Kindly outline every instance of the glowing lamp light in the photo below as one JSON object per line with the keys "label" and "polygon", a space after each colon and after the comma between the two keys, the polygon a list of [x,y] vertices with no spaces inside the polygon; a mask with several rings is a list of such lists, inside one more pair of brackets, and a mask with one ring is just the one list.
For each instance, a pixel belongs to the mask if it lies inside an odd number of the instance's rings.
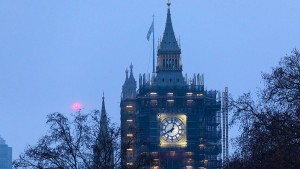
{"label": "glowing lamp light", "polygon": [[72,104],[72,109],[75,111],[80,111],[78,110],[82,109],[82,105],[80,103],[76,102]]}

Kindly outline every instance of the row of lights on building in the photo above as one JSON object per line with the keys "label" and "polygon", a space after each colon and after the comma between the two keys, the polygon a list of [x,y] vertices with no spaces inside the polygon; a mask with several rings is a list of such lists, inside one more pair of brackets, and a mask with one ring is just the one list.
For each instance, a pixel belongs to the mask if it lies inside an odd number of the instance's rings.
{"label": "row of lights on building", "polygon": [[[154,97],[157,96],[157,93],[155,92],[151,92],[150,95],[150,96]],[[190,97],[195,95],[193,94],[195,93],[189,92],[185,94],[187,95],[185,96],[190,96]],[[171,97],[175,95],[171,92],[170,92],[166,94],[168,95],[167,96]],[[204,95],[202,93],[198,93],[197,92],[196,96],[200,97]]]}
{"label": "row of lights on building", "polygon": [[[153,169],[159,169],[159,159],[153,159],[154,163],[154,165],[150,168]],[[175,151],[171,151],[169,152],[170,156],[175,156],[176,154],[176,152]],[[188,164],[190,164],[194,161],[190,158],[189,158],[186,160]],[[188,165],[184,168],[188,169],[192,169],[195,167]],[[202,162],[206,165],[208,162],[208,160],[207,159],[200,161]],[[191,156],[194,154],[191,152],[186,152],[186,155]],[[153,156],[157,156],[158,154],[158,152],[153,152],[151,153]],[[128,166],[132,166],[133,164],[132,162],[128,162],[127,164]],[[134,149],[131,148],[127,149],[127,151],[134,151],[132,150]],[[197,167],[200,169],[207,169],[204,167]]]}

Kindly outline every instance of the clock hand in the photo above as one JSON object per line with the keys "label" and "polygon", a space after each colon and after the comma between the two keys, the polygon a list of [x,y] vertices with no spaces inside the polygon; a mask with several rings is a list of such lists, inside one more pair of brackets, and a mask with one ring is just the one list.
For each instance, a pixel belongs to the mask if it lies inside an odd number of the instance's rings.
{"label": "clock hand", "polygon": [[173,124],[172,128],[164,133],[164,134],[171,133],[172,133],[175,128],[175,122],[173,122]]}
{"label": "clock hand", "polygon": [[174,129],[174,127],[172,127],[172,128],[164,133],[164,134],[171,133]]}
{"label": "clock hand", "polygon": [[163,132],[163,134],[167,134],[169,131],[170,130]]}
{"label": "clock hand", "polygon": [[173,125],[171,130],[173,131],[175,126],[175,122],[173,122]]}

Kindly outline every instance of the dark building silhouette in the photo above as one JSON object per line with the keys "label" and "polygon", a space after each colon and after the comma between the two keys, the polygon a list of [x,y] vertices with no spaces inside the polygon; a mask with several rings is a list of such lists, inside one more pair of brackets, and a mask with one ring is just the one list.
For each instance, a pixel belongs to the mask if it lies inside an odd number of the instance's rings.
{"label": "dark building silhouette", "polygon": [[170,8],[170,3],[168,3],[167,19],[163,36],[157,51],[157,61],[156,72],[151,75],[144,74],[139,76],[138,90],[136,81],[133,75],[133,65],[130,66],[130,74],[128,78],[128,70],[126,70],[126,79],[122,89],[121,106],[121,126],[122,132],[121,136],[122,146],[122,166],[132,167],[158,169],[158,168],[179,169],[213,169],[221,167],[221,155],[222,151],[221,134],[221,98],[218,91],[206,91],[204,85],[204,76],[199,74],[195,74],[190,78],[183,76],[183,70],[180,45],[176,39],[172,24]]}
{"label": "dark building silhouette", "polygon": [[12,148],[10,147],[6,144],[4,139],[0,137],[0,169],[12,169]]}
{"label": "dark building silhouette", "polygon": [[106,111],[105,106],[105,102],[104,97],[103,95],[102,101],[102,105],[100,117],[100,131],[98,135],[97,142],[95,145],[94,150],[94,168],[97,169],[103,169],[101,168],[109,169],[113,169],[114,167],[114,152],[113,141],[111,135],[111,133],[109,131],[108,120]]}

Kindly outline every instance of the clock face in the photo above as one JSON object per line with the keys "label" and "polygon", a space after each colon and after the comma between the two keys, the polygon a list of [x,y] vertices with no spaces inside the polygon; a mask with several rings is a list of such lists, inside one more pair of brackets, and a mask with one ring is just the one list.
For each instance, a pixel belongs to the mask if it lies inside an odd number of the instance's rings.
{"label": "clock face", "polygon": [[183,138],[184,134],[184,123],[179,118],[175,117],[168,117],[161,121],[161,136],[166,142],[175,143],[179,141]]}

